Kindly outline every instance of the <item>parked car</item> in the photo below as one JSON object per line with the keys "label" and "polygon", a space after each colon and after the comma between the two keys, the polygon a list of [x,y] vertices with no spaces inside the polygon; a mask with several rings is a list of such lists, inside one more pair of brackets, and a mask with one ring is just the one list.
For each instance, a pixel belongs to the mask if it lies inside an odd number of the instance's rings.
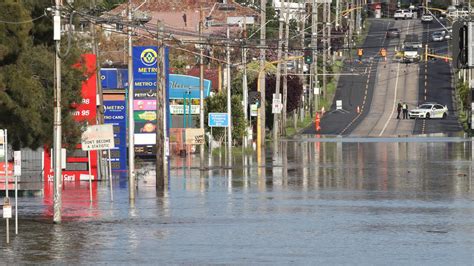
{"label": "parked car", "polygon": [[413,19],[413,12],[409,11],[410,10],[399,9],[397,10],[396,10],[394,14],[394,18],[395,20],[400,19]]}
{"label": "parked car", "polygon": [[386,33],[386,37],[389,38],[399,38],[400,36],[400,30],[396,28],[389,28]]}
{"label": "parked car", "polygon": [[436,42],[445,40],[445,34],[442,33],[444,32],[437,31],[433,33],[431,37],[433,41],[435,41]]}
{"label": "parked car", "polygon": [[433,17],[429,14],[424,14],[423,16],[422,14],[421,20],[422,22],[429,23],[433,21]]}
{"label": "parked car", "polygon": [[436,103],[426,103],[421,105],[416,108],[409,111],[408,115],[410,119],[421,118],[427,119],[434,118],[440,118],[444,119],[446,118],[448,114],[448,110],[447,106]]}

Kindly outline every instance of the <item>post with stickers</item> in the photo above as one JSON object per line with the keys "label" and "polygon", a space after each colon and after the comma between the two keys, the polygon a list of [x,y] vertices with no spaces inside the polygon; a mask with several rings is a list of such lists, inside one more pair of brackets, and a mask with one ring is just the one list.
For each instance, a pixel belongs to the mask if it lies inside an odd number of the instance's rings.
{"label": "post with stickers", "polygon": [[0,130],[0,157],[4,157],[4,167],[3,172],[4,170],[5,184],[5,195],[3,207],[3,218],[6,219],[6,242],[8,245],[9,241],[9,221],[12,217],[12,211],[10,202],[9,198],[8,171],[9,173],[8,164],[8,155],[7,130]]}

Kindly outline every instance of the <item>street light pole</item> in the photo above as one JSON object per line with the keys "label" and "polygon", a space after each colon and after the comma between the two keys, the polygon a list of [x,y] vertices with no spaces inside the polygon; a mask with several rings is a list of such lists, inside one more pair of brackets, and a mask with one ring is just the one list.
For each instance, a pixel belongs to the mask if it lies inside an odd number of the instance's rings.
{"label": "street light pole", "polygon": [[[128,106],[127,110],[128,120],[128,159],[129,191],[129,198],[132,203],[135,199],[135,164],[134,159],[135,155],[134,148],[134,127],[133,106],[134,94],[133,96],[134,81],[133,76],[132,43],[132,34],[131,36],[132,29],[130,25],[128,28],[128,74],[129,78],[128,87]],[[132,15],[131,0],[128,0],[128,20],[129,24],[132,23]]]}
{"label": "street light pole", "polygon": [[60,22],[61,18],[60,19],[61,0],[56,0],[56,6],[54,18],[54,39],[56,47],[55,60],[56,87],[54,93],[54,132],[53,136],[54,162],[54,190],[53,207],[54,211],[53,218],[53,222],[57,224],[61,223],[62,196],[61,195],[62,171],[61,165],[62,133],[61,104],[61,59],[59,55],[60,49],[61,26]]}

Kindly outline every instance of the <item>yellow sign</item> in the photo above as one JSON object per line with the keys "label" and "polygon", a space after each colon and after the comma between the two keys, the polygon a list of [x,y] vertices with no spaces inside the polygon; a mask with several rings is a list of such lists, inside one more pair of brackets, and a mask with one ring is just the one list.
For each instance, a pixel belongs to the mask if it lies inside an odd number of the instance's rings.
{"label": "yellow sign", "polygon": [[195,128],[186,128],[185,135],[185,144],[197,145],[201,145],[205,143],[204,130],[205,129]]}
{"label": "yellow sign", "polygon": [[156,120],[156,112],[147,111],[145,112],[144,112],[140,114],[138,114],[138,116],[141,120],[152,121]]}

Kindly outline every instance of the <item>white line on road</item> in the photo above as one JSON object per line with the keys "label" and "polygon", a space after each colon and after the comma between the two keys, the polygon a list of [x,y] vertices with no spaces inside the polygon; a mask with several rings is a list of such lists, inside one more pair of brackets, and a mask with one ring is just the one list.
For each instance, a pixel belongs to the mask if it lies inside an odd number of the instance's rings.
{"label": "white line on road", "polygon": [[394,97],[392,111],[383,128],[379,135],[381,137],[385,130],[388,125],[388,124],[391,120],[392,115],[393,116],[395,110],[397,98],[397,91],[399,75],[400,67],[400,63],[398,63],[397,68],[397,72],[395,84],[394,93]]}

